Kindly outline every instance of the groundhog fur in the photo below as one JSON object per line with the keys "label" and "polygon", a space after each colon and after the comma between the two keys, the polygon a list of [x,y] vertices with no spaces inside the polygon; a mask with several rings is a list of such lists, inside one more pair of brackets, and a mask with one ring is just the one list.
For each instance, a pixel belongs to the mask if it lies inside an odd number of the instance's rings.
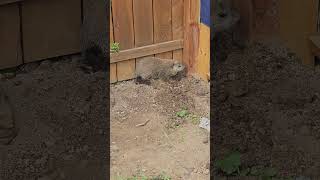
{"label": "groundhog fur", "polygon": [[181,78],[185,77],[186,73],[186,67],[180,62],[176,60],[168,59],[164,59],[152,57],[148,57],[137,60],[136,65],[136,83],[149,84],[152,82],[150,80],[160,79],[165,81],[172,80],[181,80]]}

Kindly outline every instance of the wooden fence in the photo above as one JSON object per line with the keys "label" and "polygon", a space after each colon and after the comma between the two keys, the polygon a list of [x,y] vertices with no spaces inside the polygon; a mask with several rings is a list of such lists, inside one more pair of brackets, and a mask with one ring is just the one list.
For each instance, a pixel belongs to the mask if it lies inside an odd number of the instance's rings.
{"label": "wooden fence", "polygon": [[[204,69],[203,66],[208,69],[201,71],[208,76],[209,70],[209,54],[210,32],[208,26],[205,33],[200,24],[200,0],[113,0],[110,12],[110,42],[116,42],[120,44],[120,52],[111,54],[110,65],[110,82],[115,82],[134,78],[135,70],[135,62],[146,56],[152,56],[169,59],[176,59],[186,64],[190,72],[197,72],[198,69]],[[206,2],[211,2],[208,0],[203,0]],[[201,42],[201,38],[206,39]],[[210,11],[208,11],[209,15],[210,18]]]}
{"label": "wooden fence", "polygon": [[66,55],[80,52],[80,38],[81,16],[81,0],[70,0],[66,1],[62,0],[51,0],[47,1],[39,0],[0,0],[0,69],[15,67],[21,64],[58,56]]}

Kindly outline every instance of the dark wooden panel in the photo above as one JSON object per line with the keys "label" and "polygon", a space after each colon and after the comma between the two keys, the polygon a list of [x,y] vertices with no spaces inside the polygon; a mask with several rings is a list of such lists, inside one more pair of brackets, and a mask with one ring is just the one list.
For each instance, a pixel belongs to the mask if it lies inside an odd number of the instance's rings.
{"label": "dark wooden panel", "polygon": [[70,0],[66,1],[60,0],[49,0],[51,1],[36,0],[22,1],[22,13],[23,45],[25,62],[30,62],[48,58],[80,52],[80,38],[81,16],[81,0]]}
{"label": "dark wooden panel", "polygon": [[21,54],[20,35],[20,24],[19,9],[17,4],[11,4],[9,5],[1,6],[0,9],[0,52],[1,56],[0,63],[0,67],[1,69],[6,68],[13,67],[21,64],[22,62]]}

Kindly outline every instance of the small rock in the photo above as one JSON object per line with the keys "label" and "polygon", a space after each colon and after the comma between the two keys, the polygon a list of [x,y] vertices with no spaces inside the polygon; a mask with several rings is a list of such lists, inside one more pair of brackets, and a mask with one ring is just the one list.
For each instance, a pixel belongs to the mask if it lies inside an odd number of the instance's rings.
{"label": "small rock", "polygon": [[208,137],[205,137],[202,142],[205,144],[209,143],[208,142]]}
{"label": "small rock", "polygon": [[198,169],[197,171],[196,167],[193,171],[193,173],[198,173]]}
{"label": "small rock", "polygon": [[116,145],[112,145],[111,147],[111,151],[116,152],[120,151],[119,150],[119,149]]}
{"label": "small rock", "polygon": [[209,169],[206,169],[202,172],[206,175],[210,174],[209,173]]}
{"label": "small rock", "polygon": [[207,118],[202,117],[200,120],[200,122],[199,127],[205,129],[210,132],[210,120]]}

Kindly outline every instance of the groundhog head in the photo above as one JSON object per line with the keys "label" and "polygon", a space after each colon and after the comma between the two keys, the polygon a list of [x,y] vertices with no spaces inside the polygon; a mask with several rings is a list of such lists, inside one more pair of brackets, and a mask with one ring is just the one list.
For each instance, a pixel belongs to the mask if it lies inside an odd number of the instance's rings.
{"label": "groundhog head", "polygon": [[172,73],[170,74],[173,76],[177,76],[175,75],[180,74],[184,72],[186,68],[185,65],[184,66],[181,62],[177,61],[174,61],[172,69]]}

